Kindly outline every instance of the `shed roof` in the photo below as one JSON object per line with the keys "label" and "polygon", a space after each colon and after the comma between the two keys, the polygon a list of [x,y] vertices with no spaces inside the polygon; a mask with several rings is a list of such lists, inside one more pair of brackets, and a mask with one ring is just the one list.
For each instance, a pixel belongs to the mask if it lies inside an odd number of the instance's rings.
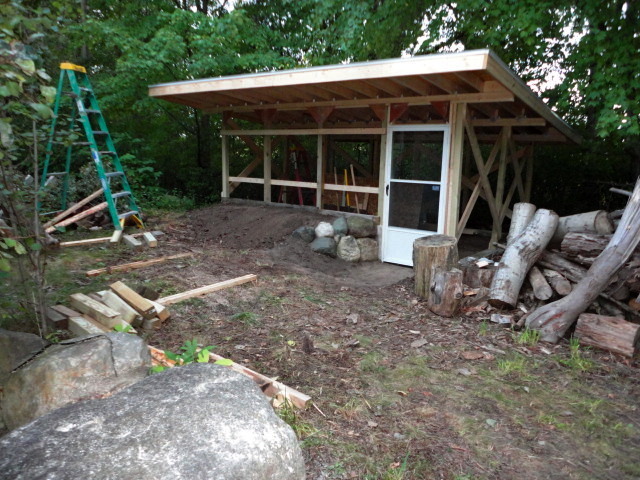
{"label": "shed roof", "polygon": [[228,112],[235,117],[262,123],[276,124],[282,128],[302,128],[322,122],[324,126],[349,127],[375,126],[380,124],[380,105],[400,105],[397,121],[401,123],[425,123],[445,120],[449,102],[467,102],[480,137],[496,135],[501,127],[508,125],[514,127],[514,134],[524,140],[549,142],[580,141],[580,136],[548,107],[524,82],[491,51],[486,49],[454,53],[429,55],[279,71],[229,76],[159,84],[148,87],[150,96],[216,113]]}

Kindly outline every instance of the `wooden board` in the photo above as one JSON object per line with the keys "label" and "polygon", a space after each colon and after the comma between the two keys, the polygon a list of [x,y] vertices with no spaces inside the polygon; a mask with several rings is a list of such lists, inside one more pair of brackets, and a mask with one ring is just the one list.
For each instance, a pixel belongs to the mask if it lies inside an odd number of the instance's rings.
{"label": "wooden board", "polygon": [[[76,241],[62,242],[57,245],[60,247],[68,247],[79,246],[110,242],[113,237],[113,235],[109,237],[100,237],[89,239]],[[159,231],[152,231],[153,235],[157,237],[158,236],[163,235],[163,232]],[[137,233],[129,236],[136,238],[140,237],[144,235],[144,233]]]}
{"label": "wooden board", "polygon": [[154,248],[157,247],[158,242],[151,232],[146,232],[143,234],[143,238],[145,242],[150,248]]}
{"label": "wooden board", "polygon": [[145,318],[153,318],[156,314],[155,308],[151,302],[137,293],[122,282],[118,281],[110,285],[110,289],[115,292],[118,296],[133,308],[141,315]]}
{"label": "wooden board", "polygon": [[81,316],[81,313],[65,306],[66,305],[55,305],[51,307],[54,310],[67,317],[67,318],[75,316]]}
{"label": "wooden board", "polygon": [[76,222],[81,219],[91,215],[97,212],[107,208],[107,202],[103,202],[99,204],[75,215],[56,224],[52,226],[45,229],[46,233],[50,233],[54,231],[58,228],[64,227],[72,224]]}
{"label": "wooden board", "polygon": [[137,249],[139,249],[143,246],[141,242],[134,237],[130,235],[123,235],[122,239],[123,239],[124,243],[130,247]]}
{"label": "wooden board", "polygon": [[77,293],[70,295],[70,303],[81,312],[90,316],[109,328],[122,324],[122,318],[120,314],[114,310],[82,293]]}
{"label": "wooden board", "polygon": [[100,334],[111,331],[111,330],[88,316],[75,316],[69,318],[69,325],[68,329],[76,336],[82,336],[87,335]]}
{"label": "wooden board", "polygon": [[244,276],[205,286],[170,296],[160,298],[157,302],[163,305],[169,305],[191,298],[200,296],[231,287],[254,281],[257,281],[257,276],[253,274],[249,274]]}
{"label": "wooden board", "polygon": [[86,276],[91,277],[107,273],[108,274],[116,272],[124,272],[145,267],[172,260],[193,256],[193,253],[183,253],[175,255],[160,257],[158,258],[134,262],[91,270],[86,272]]}
{"label": "wooden board", "polygon": [[117,244],[121,241],[123,233],[123,230],[114,230],[114,231],[109,241],[111,245]]}
{"label": "wooden board", "polygon": [[119,313],[124,321],[136,327],[142,324],[142,317],[127,303],[118,296],[115,292],[108,290],[102,296],[102,302],[106,305]]}
{"label": "wooden board", "polygon": [[76,203],[72,206],[54,217],[43,225],[43,228],[47,229],[82,207],[98,197],[103,193],[103,189],[101,188],[84,199]]}
{"label": "wooden board", "polygon": [[51,307],[46,307],[46,317],[49,323],[53,328],[55,330],[63,330],[68,328],[68,316],[64,315]]}

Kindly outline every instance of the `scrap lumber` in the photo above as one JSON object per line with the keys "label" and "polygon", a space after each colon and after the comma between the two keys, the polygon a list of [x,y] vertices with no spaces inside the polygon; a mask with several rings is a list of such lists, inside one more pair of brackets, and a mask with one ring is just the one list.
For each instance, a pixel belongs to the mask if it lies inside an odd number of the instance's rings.
{"label": "scrap lumber", "polygon": [[112,331],[108,328],[87,315],[73,316],[69,318],[69,325],[68,329],[76,336],[99,334]]}
{"label": "scrap lumber", "polygon": [[[91,239],[77,241],[61,242],[59,244],[60,247],[67,247],[80,246],[99,243],[103,243],[110,242],[113,236],[108,237],[99,237]],[[140,237],[144,235],[144,233],[136,233],[129,236],[136,238]],[[162,231],[153,231],[154,236],[164,235]]]}
{"label": "scrap lumber", "polygon": [[135,327],[136,327],[142,324],[142,318],[135,309],[132,308],[128,303],[123,300],[116,294],[112,291],[108,289],[102,296],[100,301],[117,312],[121,315],[123,320]]}
{"label": "scrap lumber", "polygon": [[640,178],[638,178],[633,193],[626,207],[618,228],[607,246],[594,262],[586,274],[574,288],[570,294],[533,312],[527,319],[527,327],[541,331],[541,340],[555,343],[561,338],[567,330],[596,298],[600,295],[609,283],[614,274],[623,267],[640,242]]}
{"label": "scrap lumber", "polygon": [[67,317],[67,318],[75,316],[81,316],[81,313],[76,311],[69,308],[64,305],[58,304],[60,305],[55,305],[50,308],[52,309],[63,315]]}
{"label": "scrap lumber", "polygon": [[54,225],[68,216],[79,209],[98,197],[104,192],[102,188],[80,201],[76,203],[72,206],[51,219],[43,225],[43,228],[46,229]]}
{"label": "scrap lumber", "polygon": [[[309,396],[235,362],[233,362],[227,367],[250,378],[259,385],[262,391],[271,398],[275,398],[282,397],[299,409],[305,409],[309,404],[311,400]],[[156,365],[161,365],[169,367],[175,366],[175,362],[167,358],[163,350],[149,346],[153,364]],[[210,352],[209,356],[210,361],[229,360],[225,358]]]}
{"label": "scrap lumber", "polygon": [[50,324],[54,330],[63,330],[68,328],[68,317],[59,312],[51,307],[46,307],[46,317]]}
{"label": "scrap lumber", "polygon": [[170,305],[187,299],[204,295],[217,291],[250,282],[254,282],[257,281],[257,276],[253,274],[247,275],[209,285],[184,292],[160,298],[156,302],[162,305]]}
{"label": "scrap lumber", "polygon": [[75,293],[70,296],[70,303],[82,313],[89,315],[107,327],[112,328],[117,325],[122,325],[122,318],[120,314],[114,310],[82,293]]}
{"label": "scrap lumber", "polygon": [[463,272],[455,267],[450,270],[445,270],[441,268],[435,268],[432,272],[431,279],[431,283],[427,307],[434,313],[441,316],[450,318],[456,315],[460,307],[460,303],[463,296]]}
{"label": "scrap lumber", "polygon": [[153,318],[156,314],[155,308],[151,301],[141,296],[122,282],[118,281],[110,285],[110,289],[116,293],[119,297],[127,303],[146,319]]}
{"label": "scrap lumber", "polygon": [[97,212],[107,208],[107,202],[102,202],[102,203],[81,212],[54,225],[47,228],[45,230],[48,234],[54,231],[58,228],[64,227],[72,224],[76,222]]}
{"label": "scrap lumber", "polygon": [[161,263],[172,260],[193,256],[193,253],[183,253],[169,256],[165,256],[153,259],[133,262],[107,267],[87,271],[85,276],[91,277],[103,274],[109,274],[117,272],[125,272]]}
{"label": "scrap lumber", "polygon": [[123,235],[122,238],[125,244],[135,249],[139,249],[142,248],[143,244],[137,239],[131,235]]}
{"label": "scrap lumber", "polygon": [[157,247],[158,242],[151,232],[146,232],[143,234],[143,238],[145,242],[150,248],[154,248]]}
{"label": "scrap lumber", "polygon": [[112,235],[109,240],[110,244],[113,245],[117,244],[121,241],[124,230],[114,230],[113,234]]}
{"label": "scrap lumber", "polygon": [[151,300],[149,300],[152,304],[154,307],[156,311],[156,315],[160,322],[163,322],[170,318],[170,313],[168,309],[163,305],[155,301]]}
{"label": "scrap lumber", "polygon": [[535,263],[545,249],[557,227],[558,215],[554,212],[544,209],[538,209],[526,227],[506,248],[492,281],[488,303],[495,307],[506,308],[512,308],[516,306],[519,293],[528,271]]}
{"label": "scrap lumber", "polygon": [[162,321],[157,317],[156,317],[149,319],[145,319],[142,324],[142,328],[146,330],[148,330],[159,329],[162,323]]}
{"label": "scrap lumber", "polygon": [[432,269],[439,268],[445,270],[449,270],[457,264],[458,258],[457,240],[455,237],[442,235],[432,235],[415,239],[413,246],[413,256],[415,283],[415,293],[421,297],[427,299],[429,295],[431,284]]}
{"label": "scrap lumber", "polygon": [[588,345],[623,355],[630,358],[634,356],[636,352],[638,339],[640,338],[640,325],[628,322],[623,318],[584,313],[578,317],[575,331],[573,336],[579,339],[581,344]]}

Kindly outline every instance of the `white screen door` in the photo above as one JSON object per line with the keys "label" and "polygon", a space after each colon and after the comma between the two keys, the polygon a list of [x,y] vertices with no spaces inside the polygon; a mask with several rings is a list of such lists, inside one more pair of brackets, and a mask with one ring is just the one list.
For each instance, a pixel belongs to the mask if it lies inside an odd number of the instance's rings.
{"label": "white screen door", "polygon": [[426,125],[422,126],[398,126],[388,128],[387,157],[385,177],[385,200],[383,224],[382,261],[413,266],[412,253],[414,240],[424,236],[443,232],[444,220],[445,191],[449,149],[448,125]]}

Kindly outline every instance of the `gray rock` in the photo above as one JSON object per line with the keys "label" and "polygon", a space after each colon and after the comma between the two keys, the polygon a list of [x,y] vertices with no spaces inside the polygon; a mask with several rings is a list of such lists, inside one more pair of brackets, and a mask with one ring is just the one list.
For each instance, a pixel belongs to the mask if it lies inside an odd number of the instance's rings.
{"label": "gray rock", "polygon": [[333,223],[332,225],[334,230],[335,235],[340,235],[344,236],[347,235],[348,231],[348,225],[347,221],[345,217],[338,217]]}
{"label": "gray rock", "polygon": [[356,262],[360,260],[360,250],[358,244],[356,240],[353,236],[344,236],[340,241],[337,247],[337,254],[340,259],[351,262]]}
{"label": "gray rock", "polygon": [[312,250],[315,252],[327,255],[332,257],[336,257],[337,246],[335,241],[333,238],[325,237],[317,237],[310,245]]}
{"label": "gray rock", "polygon": [[350,235],[357,238],[374,237],[377,235],[377,228],[375,224],[372,219],[364,217],[355,216],[351,216],[347,219],[349,234]]}
{"label": "gray rock", "polygon": [[316,226],[315,231],[316,238],[317,237],[332,237],[334,236],[334,232],[333,228],[331,224],[327,222],[321,222]]}
{"label": "gray rock", "polygon": [[378,261],[378,253],[379,247],[377,241],[371,238],[358,238],[357,242],[360,249],[360,261]]}
{"label": "gray rock", "polygon": [[298,238],[308,243],[312,242],[315,238],[315,228],[308,226],[302,226],[295,230],[292,234],[293,238]]}
{"label": "gray rock", "polygon": [[0,329],[0,387],[8,378],[11,371],[23,363],[42,350],[49,342],[40,338],[39,336],[27,333],[10,331],[4,329]]}
{"label": "gray rock", "polygon": [[114,332],[102,335],[82,337],[52,345],[10,375],[4,386],[4,394],[1,402],[3,419],[8,429],[13,429],[62,406],[81,400],[113,393],[138,381],[146,376],[151,366],[151,359],[147,346],[142,339],[134,335]]}
{"label": "gray rock", "polygon": [[304,461],[294,433],[274,412],[266,398],[252,380],[224,367],[211,364],[192,364],[153,375],[107,398],[90,400],[61,408],[46,415],[0,439],[0,479],[25,480],[39,478],[51,480],[76,479],[126,479],[147,480],[165,478],[185,479],[190,478],[225,480],[299,480],[305,478]]}

